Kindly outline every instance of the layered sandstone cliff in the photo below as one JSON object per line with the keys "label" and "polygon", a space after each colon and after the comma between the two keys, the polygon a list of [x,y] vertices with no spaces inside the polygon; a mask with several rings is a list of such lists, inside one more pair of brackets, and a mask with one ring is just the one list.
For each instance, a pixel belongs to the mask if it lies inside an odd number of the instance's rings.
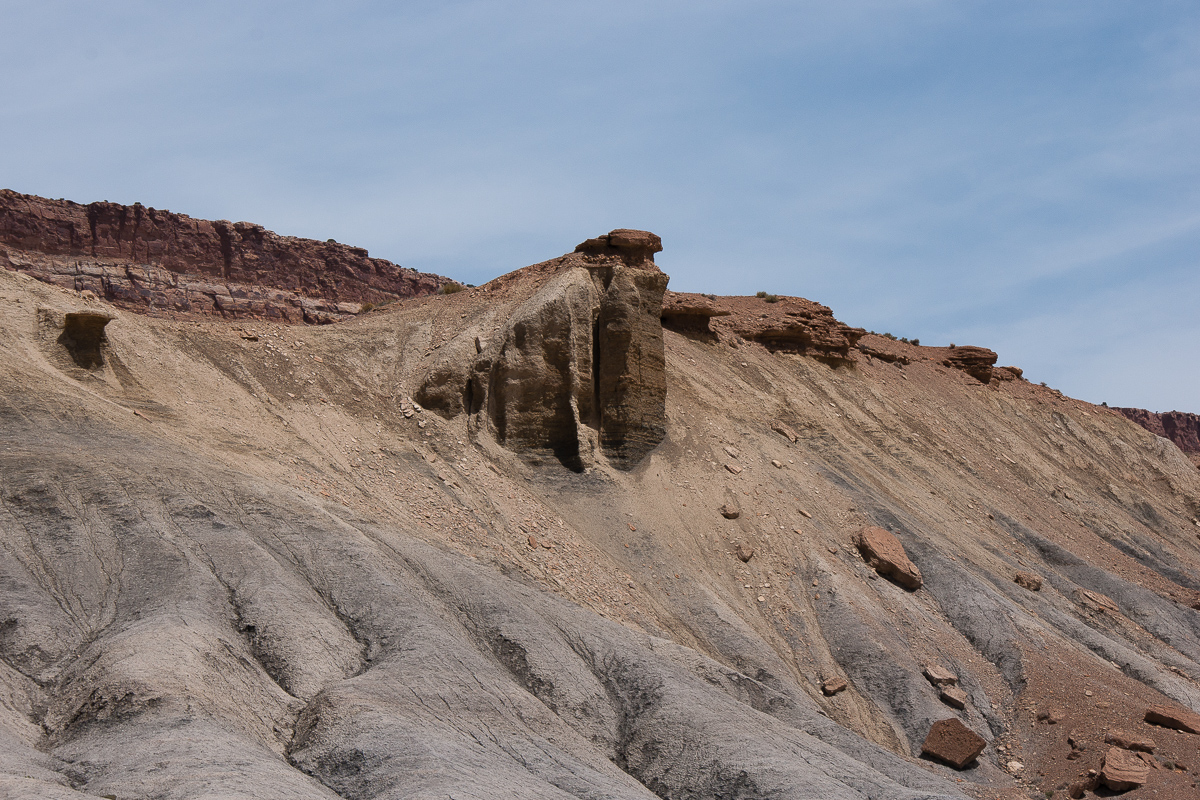
{"label": "layered sandstone cliff", "polygon": [[328,322],[353,316],[367,303],[378,304],[436,292],[448,279],[404,268],[384,259],[371,258],[365,249],[332,242],[281,236],[252,223],[202,220],[137,204],[129,206],[105,202],[81,204],[0,190],[0,265],[66,288],[90,291],[122,307],[155,313],[214,315],[229,318],[265,318],[291,322]]}
{"label": "layered sandstone cliff", "polygon": [[1176,444],[1189,458],[1195,464],[1200,468],[1200,415],[1176,411],[1158,413],[1136,408],[1114,408],[1118,412],[1147,430]]}

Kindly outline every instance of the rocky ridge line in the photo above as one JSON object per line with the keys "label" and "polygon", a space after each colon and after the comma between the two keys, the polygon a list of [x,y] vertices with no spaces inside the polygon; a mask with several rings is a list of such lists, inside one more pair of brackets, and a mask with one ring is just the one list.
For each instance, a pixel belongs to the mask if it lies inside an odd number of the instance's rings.
{"label": "rocky ridge line", "polygon": [[196,314],[235,318],[262,318],[291,322],[324,323],[350,318],[364,307],[436,292],[450,280],[441,276],[419,272],[368,255],[367,250],[334,242],[281,236],[253,223],[204,220],[136,204],[129,206],[106,202],[83,204],[0,190],[0,266],[23,272],[45,282],[78,291],[89,291],[124,308],[150,314]]}

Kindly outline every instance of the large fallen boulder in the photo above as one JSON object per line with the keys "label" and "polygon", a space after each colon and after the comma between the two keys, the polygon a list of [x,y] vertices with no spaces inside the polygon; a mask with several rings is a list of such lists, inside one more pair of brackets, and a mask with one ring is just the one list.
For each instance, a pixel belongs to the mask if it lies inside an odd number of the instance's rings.
{"label": "large fallen boulder", "polygon": [[1178,707],[1156,704],[1149,707],[1146,712],[1144,718],[1147,723],[1195,734],[1200,734],[1200,715],[1192,711]]}
{"label": "large fallen boulder", "polygon": [[959,770],[963,769],[976,759],[986,745],[986,741],[956,718],[947,718],[934,723],[922,745],[922,753],[945,763]]}
{"label": "large fallen boulder", "polygon": [[923,579],[920,571],[907,556],[901,543],[892,533],[876,526],[866,526],[854,536],[855,545],[869,565],[879,574],[891,580],[906,589],[914,591],[922,586]]}
{"label": "large fallen boulder", "polygon": [[1101,779],[1106,786],[1113,791],[1122,792],[1137,788],[1145,784],[1149,776],[1149,767],[1146,762],[1133,752],[1117,747],[1111,747],[1105,755],[1103,765],[1100,775]]}

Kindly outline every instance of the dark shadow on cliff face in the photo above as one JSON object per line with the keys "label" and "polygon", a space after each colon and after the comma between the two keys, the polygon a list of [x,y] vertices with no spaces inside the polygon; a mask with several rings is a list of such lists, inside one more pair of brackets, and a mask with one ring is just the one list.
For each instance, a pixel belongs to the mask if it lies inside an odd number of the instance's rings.
{"label": "dark shadow on cliff face", "polygon": [[92,311],[66,313],[62,334],[56,339],[70,354],[76,365],[86,369],[93,369],[104,365],[104,359],[102,349],[107,340],[103,329],[114,318],[105,312]]}

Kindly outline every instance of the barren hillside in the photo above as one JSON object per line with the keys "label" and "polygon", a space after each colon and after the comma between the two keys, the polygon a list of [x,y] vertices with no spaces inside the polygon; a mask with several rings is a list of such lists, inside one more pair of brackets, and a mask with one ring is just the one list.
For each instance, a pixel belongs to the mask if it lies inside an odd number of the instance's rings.
{"label": "barren hillside", "polygon": [[563,256],[457,293],[410,298],[331,325],[141,315],[10,270],[0,276],[0,794],[54,798],[917,798],[1094,796],[1132,775],[1128,797],[1197,797],[1200,687],[1200,474],[1178,448],[1119,415],[1029,383],[983,348],[923,348],[864,333],[809,300],[673,295],[653,260],[657,236],[617,230]]}

